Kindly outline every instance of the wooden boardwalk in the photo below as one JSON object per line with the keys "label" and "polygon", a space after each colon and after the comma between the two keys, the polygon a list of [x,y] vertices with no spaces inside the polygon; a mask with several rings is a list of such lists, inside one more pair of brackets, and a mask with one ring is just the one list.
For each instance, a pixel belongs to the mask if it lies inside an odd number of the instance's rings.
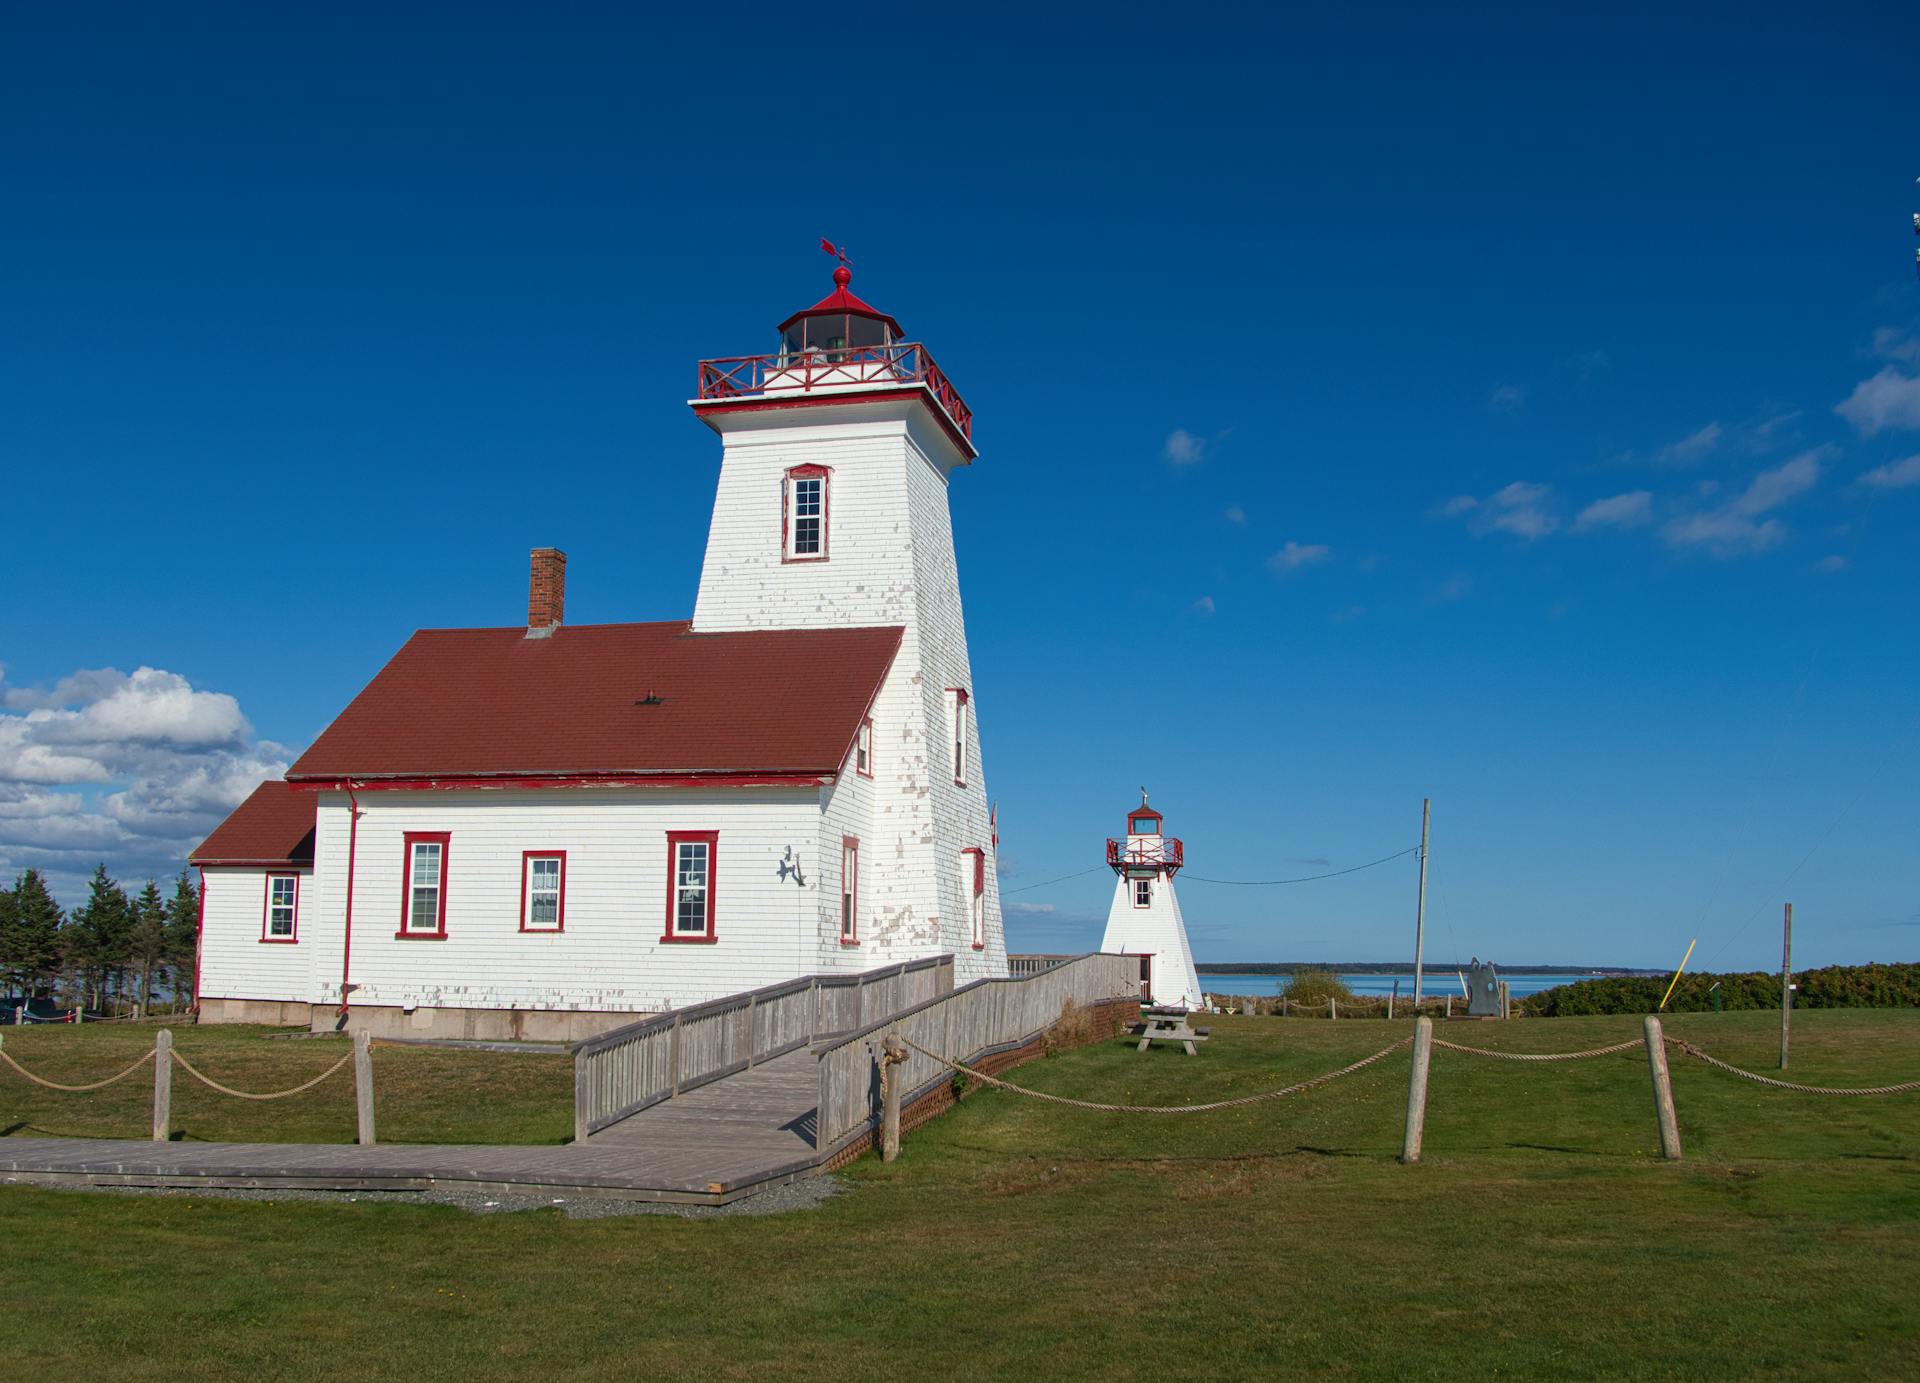
{"label": "wooden boardwalk", "polygon": [[288,1188],[371,1191],[439,1188],[719,1204],[816,1171],[825,1158],[811,1143],[818,1086],[816,1057],[803,1049],[651,1107],[581,1143],[560,1146],[243,1144],[74,1139],[0,1138],[0,1183],[56,1185]]}

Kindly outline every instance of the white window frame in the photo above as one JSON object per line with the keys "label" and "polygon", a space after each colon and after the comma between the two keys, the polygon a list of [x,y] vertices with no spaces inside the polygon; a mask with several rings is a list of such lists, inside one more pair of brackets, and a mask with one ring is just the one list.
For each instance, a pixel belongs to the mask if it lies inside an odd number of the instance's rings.
{"label": "white window frame", "polygon": [[[662,941],[686,944],[717,941],[716,885],[718,832],[669,832],[667,928]],[[701,903],[702,925],[695,930],[682,926],[685,904],[696,899]],[[700,851],[701,877],[698,883],[686,882],[689,872],[687,864],[695,850]]]}
{"label": "white window frame", "polygon": [[874,775],[873,770],[873,726],[871,717],[864,719],[856,734],[854,761],[855,772],[858,776],[871,779]]}
{"label": "white window frame", "polygon": [[[267,878],[267,897],[262,940],[285,943],[297,941],[299,877],[297,873],[268,873]],[[276,900],[276,886],[284,882],[290,887],[284,909]],[[276,931],[276,914],[285,911],[285,932]]]}
{"label": "white window frame", "polygon": [[985,950],[985,849],[974,847],[961,851],[961,895],[968,905],[972,949]]}
{"label": "white window frame", "polygon": [[[450,833],[420,832],[405,834],[405,866],[402,925],[398,934],[401,938],[444,938],[447,933],[447,892]],[[433,896],[433,914],[428,925],[423,926],[417,910],[420,894],[430,890]],[[422,852],[430,849],[435,866],[430,883],[420,883],[418,877]]]}
{"label": "white window frame", "polygon": [[[564,909],[566,874],[566,852],[559,850],[523,852],[523,889],[520,931],[524,932],[543,933],[564,931]],[[553,921],[537,922],[535,918],[536,899],[550,894],[553,902]],[[552,887],[536,886],[537,866],[549,862],[554,865]]]}
{"label": "white window frame", "polygon": [[967,711],[970,695],[965,688],[949,688],[947,696],[950,727],[949,744],[953,756],[952,779],[955,786],[966,787],[968,780],[969,727]]}
{"label": "white window frame", "polygon": [[[825,561],[829,555],[829,473],[825,467],[807,466],[790,469],[783,478],[782,551],[783,560],[789,562]],[[805,552],[801,548],[801,526],[803,520],[815,523],[814,546]],[[815,491],[810,502],[813,513],[802,514],[802,487],[807,487]]]}
{"label": "white window frame", "polygon": [[839,938],[841,945],[859,945],[859,920],[858,913],[860,844],[856,838],[846,836],[843,840],[840,929]]}
{"label": "white window frame", "polygon": [[1152,880],[1148,878],[1134,878],[1133,883],[1133,906],[1137,909],[1151,908],[1152,903]]}

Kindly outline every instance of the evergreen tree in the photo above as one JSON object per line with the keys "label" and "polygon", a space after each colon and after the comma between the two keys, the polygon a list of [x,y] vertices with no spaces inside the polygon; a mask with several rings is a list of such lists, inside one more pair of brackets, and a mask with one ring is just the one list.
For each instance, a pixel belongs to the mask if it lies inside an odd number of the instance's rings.
{"label": "evergreen tree", "polygon": [[23,991],[30,996],[49,985],[59,962],[63,914],[37,869],[28,869],[19,876],[11,893],[14,924],[11,930],[12,941],[5,964],[21,977]]}
{"label": "evergreen tree", "polygon": [[152,1001],[156,976],[168,960],[167,910],[155,880],[149,879],[137,898],[132,902],[127,954],[129,963],[137,980],[133,1001],[144,1011]]}
{"label": "evergreen tree", "polygon": [[201,893],[187,870],[183,869],[177,878],[173,895],[166,903],[166,932],[168,961],[173,977],[173,988],[176,998],[184,996],[192,1003],[198,1000],[193,988],[196,979]]}
{"label": "evergreen tree", "polygon": [[0,994],[24,993],[24,968],[20,962],[21,942],[21,930],[15,891],[0,889]]}
{"label": "evergreen tree", "polygon": [[90,880],[88,901],[69,916],[65,932],[67,965],[79,978],[84,995],[96,995],[103,1006],[110,986],[120,977],[126,964],[132,923],[131,906],[123,890],[110,878],[102,862]]}

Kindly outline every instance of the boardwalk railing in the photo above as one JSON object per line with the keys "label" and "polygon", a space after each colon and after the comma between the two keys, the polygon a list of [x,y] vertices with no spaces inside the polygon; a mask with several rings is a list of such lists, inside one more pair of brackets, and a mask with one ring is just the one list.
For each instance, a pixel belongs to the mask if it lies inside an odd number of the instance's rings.
{"label": "boardwalk railing", "polygon": [[863,972],[825,974],[801,978],[675,1010],[606,1032],[575,1045],[575,1137],[577,1142],[663,1100],[837,1034],[848,1032],[953,989],[953,956],[943,954]]}
{"label": "boardwalk railing", "polygon": [[[1138,957],[1097,953],[1064,960],[1028,976],[981,980],[870,1022],[819,1052],[819,1099],[815,1129],[815,1147],[825,1152],[875,1126],[880,1111],[879,1048],[884,1035],[891,1031],[949,1059],[970,1063],[996,1052],[1027,1045],[1057,1022],[1068,1000],[1084,1007],[1105,1002],[1137,998],[1140,989]],[[892,1079],[901,1081],[906,1103],[950,1077],[947,1066],[909,1050],[908,1060],[896,1067]]]}

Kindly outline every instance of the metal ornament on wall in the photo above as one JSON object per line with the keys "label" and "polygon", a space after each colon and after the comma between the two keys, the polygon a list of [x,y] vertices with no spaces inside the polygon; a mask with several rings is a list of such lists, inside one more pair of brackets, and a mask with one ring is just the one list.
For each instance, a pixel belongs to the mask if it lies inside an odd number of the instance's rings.
{"label": "metal ornament on wall", "polygon": [[782,858],[777,867],[777,876],[783,883],[790,875],[799,887],[803,888],[807,886],[800,862],[790,844],[785,850]]}

